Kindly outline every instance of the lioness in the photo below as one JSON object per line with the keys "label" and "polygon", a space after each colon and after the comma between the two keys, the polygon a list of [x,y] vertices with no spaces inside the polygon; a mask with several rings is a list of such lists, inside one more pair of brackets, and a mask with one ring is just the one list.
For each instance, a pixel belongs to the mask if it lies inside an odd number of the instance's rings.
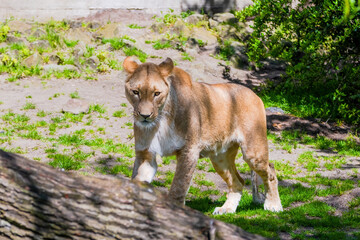
{"label": "lioness", "polygon": [[221,84],[211,84],[192,82],[191,77],[183,70],[174,66],[173,62],[169,57],[159,65],[151,63],[138,64],[129,57],[124,60],[123,66],[128,75],[125,85],[126,96],[134,109],[134,128],[136,159],[134,165],[132,178],[141,181],[151,182],[157,170],[156,154],[163,156],[176,155],[177,159],[176,170],[169,193],[170,198],[180,203],[184,202],[199,156],[210,158],[215,169],[228,185],[229,191],[226,201],[223,206],[215,209],[214,214],[234,213],[240,200],[244,182],[236,170],[235,160],[240,145],[244,159],[253,171],[257,173],[263,181],[265,188],[265,197],[258,192],[257,185],[253,183],[253,200],[257,202],[264,202],[264,209],[274,211],[281,211],[282,207],[278,192],[278,183],[274,169],[269,163],[265,111],[262,101],[249,89],[243,86],[231,83]]}

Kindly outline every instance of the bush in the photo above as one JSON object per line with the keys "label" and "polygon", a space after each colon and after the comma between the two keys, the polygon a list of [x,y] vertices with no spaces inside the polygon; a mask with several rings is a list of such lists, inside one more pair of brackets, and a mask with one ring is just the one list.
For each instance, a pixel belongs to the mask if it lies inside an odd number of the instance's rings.
{"label": "bush", "polygon": [[286,103],[290,110],[302,116],[321,117],[319,118],[345,121],[354,124],[360,124],[360,82],[359,78],[360,70],[360,61],[359,57],[360,51],[360,15],[358,11],[351,19],[345,20],[343,13],[344,5],[343,1],[301,0],[298,6],[291,8],[291,0],[274,1],[270,0],[255,0],[254,5],[235,15],[240,19],[244,19],[249,16],[255,16],[254,23],[254,30],[248,42],[248,59],[261,68],[261,60],[268,58],[280,60],[287,63],[286,73],[279,84],[268,84],[264,96],[281,96],[279,100]]}

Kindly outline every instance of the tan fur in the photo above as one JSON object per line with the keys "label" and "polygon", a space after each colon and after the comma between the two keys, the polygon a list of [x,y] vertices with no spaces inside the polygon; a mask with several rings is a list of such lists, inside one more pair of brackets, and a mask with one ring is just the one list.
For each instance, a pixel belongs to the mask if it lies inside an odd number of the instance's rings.
{"label": "tan fur", "polygon": [[223,206],[215,209],[214,214],[220,214],[234,212],[241,197],[244,181],[240,176],[235,167],[235,158],[240,145],[244,159],[263,181],[265,188],[265,197],[258,192],[256,174],[252,174],[253,178],[253,201],[264,201],[264,208],[273,211],[281,211],[282,209],[277,186],[278,184],[274,168],[269,164],[266,125],[266,116],[262,101],[248,88],[235,84],[209,84],[192,82],[191,78],[185,71],[173,66],[172,60],[168,59],[159,65],[148,63],[138,65],[130,58],[126,58],[123,65],[129,75],[126,81],[125,88],[127,98],[134,108],[134,129],[136,157],[132,179],[151,182],[157,168],[155,158],[157,153],[163,156],[176,155],[177,163],[175,175],[169,193],[169,197],[174,200],[183,203],[191,181],[199,155],[210,158],[218,174],[222,177],[229,187],[228,199]]}

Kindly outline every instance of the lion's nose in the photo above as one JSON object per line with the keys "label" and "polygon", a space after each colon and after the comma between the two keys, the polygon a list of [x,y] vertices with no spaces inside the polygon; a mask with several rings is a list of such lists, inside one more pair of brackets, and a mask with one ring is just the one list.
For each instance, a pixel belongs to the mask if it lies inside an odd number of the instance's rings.
{"label": "lion's nose", "polygon": [[143,114],[139,113],[139,115],[145,119],[146,119],[151,116],[152,112],[151,114]]}

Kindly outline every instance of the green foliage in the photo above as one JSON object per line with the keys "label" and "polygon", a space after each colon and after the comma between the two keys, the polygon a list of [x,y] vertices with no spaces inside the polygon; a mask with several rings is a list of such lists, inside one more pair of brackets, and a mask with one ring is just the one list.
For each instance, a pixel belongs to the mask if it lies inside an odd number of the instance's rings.
{"label": "green foliage", "polygon": [[276,84],[269,84],[262,94],[264,98],[270,98],[277,103],[285,103],[289,111],[304,117],[308,116],[319,117],[324,119],[343,120],[353,124],[360,124],[360,82],[358,78],[360,71],[360,64],[357,59],[360,53],[360,35],[358,30],[360,26],[360,16],[359,12],[347,21],[343,21],[343,1],[313,1],[301,0],[299,4],[295,9],[291,7],[292,1],[288,0],[275,1],[267,0],[263,1],[257,0],[253,6],[246,9],[244,13],[236,14],[241,19],[251,15],[255,16],[254,23],[254,30],[248,42],[248,58],[261,68],[261,60],[268,58],[280,60],[287,64],[286,73],[281,82]]}
{"label": "green foliage", "polygon": [[71,48],[76,46],[77,45],[79,41],[77,40],[69,40],[65,39],[63,40],[65,44],[67,47],[71,47]]}
{"label": "green foliage", "polygon": [[122,110],[115,111],[113,114],[113,117],[121,118],[126,116],[126,114],[125,110],[122,109]]}
{"label": "green foliage", "polygon": [[132,29],[142,29],[146,27],[140,26],[137,24],[129,24],[128,27]]}
{"label": "green foliage", "polygon": [[79,99],[80,97],[78,91],[76,91],[71,93],[70,92],[70,97],[73,99]]}
{"label": "green foliage", "polygon": [[0,27],[0,43],[6,41],[8,32],[10,29],[7,25],[1,24]]}
{"label": "green foliage", "polygon": [[172,48],[171,42],[169,40],[165,41],[164,41],[159,40],[155,41],[153,45],[152,45],[155,50],[170,48]]}

